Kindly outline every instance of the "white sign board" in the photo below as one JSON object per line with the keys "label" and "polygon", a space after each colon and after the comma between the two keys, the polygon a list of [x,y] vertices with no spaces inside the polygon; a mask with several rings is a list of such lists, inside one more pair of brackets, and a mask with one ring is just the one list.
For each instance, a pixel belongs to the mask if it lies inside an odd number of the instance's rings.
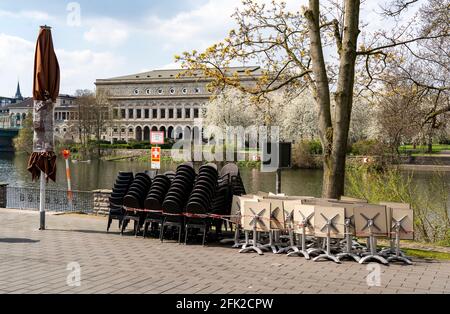
{"label": "white sign board", "polygon": [[152,131],[151,134],[151,144],[154,145],[163,145],[165,142],[165,132],[160,132]]}

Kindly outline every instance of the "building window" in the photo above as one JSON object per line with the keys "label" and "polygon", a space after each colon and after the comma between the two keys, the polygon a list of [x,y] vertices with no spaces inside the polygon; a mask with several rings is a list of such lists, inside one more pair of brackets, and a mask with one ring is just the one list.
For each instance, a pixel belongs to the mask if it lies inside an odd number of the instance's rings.
{"label": "building window", "polygon": [[131,127],[129,130],[129,134],[130,132],[131,134],[135,132],[134,131]]}
{"label": "building window", "polygon": [[63,130],[64,133],[68,131],[67,130],[65,127]]}
{"label": "building window", "polygon": [[153,119],[157,119],[157,109],[153,109],[152,112],[152,117]]}
{"label": "building window", "polygon": [[190,109],[191,108],[186,108],[185,111],[185,115],[186,119],[190,119],[191,118]]}
{"label": "building window", "polygon": [[172,95],[175,94],[175,88],[171,88],[170,91],[171,96]]}
{"label": "building window", "polygon": [[142,110],[140,109],[139,108],[136,112],[137,117],[135,118],[140,119],[142,118]]}
{"label": "building window", "polygon": [[161,88],[158,89],[158,94],[161,95],[163,94],[163,89]]}
{"label": "building window", "polygon": [[150,89],[146,89],[146,94],[149,95],[151,94],[151,90]]}
{"label": "building window", "polygon": [[62,120],[66,120],[67,119],[67,115],[66,112],[63,112],[62,115]]}
{"label": "building window", "polygon": [[166,110],[165,109],[161,109],[160,111],[160,115],[161,119],[165,119],[166,117]]}
{"label": "building window", "polygon": [[173,119],[174,117],[174,109],[169,109],[169,119]]}
{"label": "building window", "polygon": [[145,109],[144,112],[145,119],[149,119],[150,117],[150,110],[149,109]]}
{"label": "building window", "polygon": [[177,119],[182,119],[182,109],[177,109]]}
{"label": "building window", "polygon": [[118,129],[116,128],[114,128],[113,132],[116,133],[118,133]]}
{"label": "building window", "polygon": [[125,109],[121,109],[121,119],[126,119],[126,110]]}
{"label": "building window", "polygon": [[129,119],[133,119],[134,117],[134,109],[129,109],[128,112],[128,117]]}
{"label": "building window", "polygon": [[58,115],[55,111],[54,115],[54,119],[57,120],[58,120]]}
{"label": "building window", "polygon": [[198,119],[199,117],[199,109],[195,108],[194,111],[194,119]]}
{"label": "building window", "polygon": [[187,88],[183,88],[182,91],[183,94],[187,94],[187,90],[188,92]]}
{"label": "building window", "polygon": [[194,93],[198,94],[199,92],[200,94],[200,88],[195,88],[194,91]]}
{"label": "building window", "polygon": [[139,95],[140,91],[139,93],[139,89],[135,89],[134,92],[135,95]]}

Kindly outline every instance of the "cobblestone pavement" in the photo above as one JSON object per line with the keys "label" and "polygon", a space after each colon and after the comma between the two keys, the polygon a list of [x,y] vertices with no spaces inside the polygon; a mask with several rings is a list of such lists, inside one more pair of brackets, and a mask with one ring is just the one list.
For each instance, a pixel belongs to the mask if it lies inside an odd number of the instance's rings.
{"label": "cobblestone pavement", "polygon": [[[220,293],[230,294],[260,293],[450,293],[450,263],[416,261],[414,266],[392,265],[388,267],[381,266],[381,287],[368,287],[366,278],[372,272],[366,266],[347,261],[340,265],[329,262],[316,263],[299,258],[267,254],[263,256],[252,254],[240,254],[235,250],[225,247],[184,246],[169,242],[161,244],[158,240],[121,236],[117,233],[117,223],[113,224],[113,233],[105,234],[106,222],[105,218],[47,215],[48,231],[42,232],[37,230],[39,219],[38,213],[9,210],[0,210],[0,293],[169,293],[174,294],[197,293],[201,294]],[[81,267],[81,287],[69,287],[67,281],[71,270],[67,270],[68,264],[77,262]]]}

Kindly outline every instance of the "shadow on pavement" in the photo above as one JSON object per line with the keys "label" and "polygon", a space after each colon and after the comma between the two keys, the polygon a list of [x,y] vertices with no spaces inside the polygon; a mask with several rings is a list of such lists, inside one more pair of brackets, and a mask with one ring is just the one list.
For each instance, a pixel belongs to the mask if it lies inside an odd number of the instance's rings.
{"label": "shadow on pavement", "polygon": [[37,243],[41,241],[37,240],[28,239],[18,238],[8,238],[6,239],[0,239],[0,243],[18,244]]}

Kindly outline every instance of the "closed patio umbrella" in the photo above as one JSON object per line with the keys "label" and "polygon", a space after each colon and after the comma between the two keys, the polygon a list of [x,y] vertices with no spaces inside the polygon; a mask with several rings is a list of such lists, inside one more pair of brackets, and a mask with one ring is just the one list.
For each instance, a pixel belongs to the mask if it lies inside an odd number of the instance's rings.
{"label": "closed patio umbrella", "polygon": [[40,178],[40,230],[45,230],[45,186],[48,180],[56,181],[56,155],[54,151],[54,105],[59,94],[60,82],[60,70],[57,58],[54,50],[52,36],[50,27],[46,26],[41,26],[36,46],[34,70],[33,97],[34,102],[33,119],[34,136],[33,153],[29,160],[28,169],[31,173],[34,181]]}

